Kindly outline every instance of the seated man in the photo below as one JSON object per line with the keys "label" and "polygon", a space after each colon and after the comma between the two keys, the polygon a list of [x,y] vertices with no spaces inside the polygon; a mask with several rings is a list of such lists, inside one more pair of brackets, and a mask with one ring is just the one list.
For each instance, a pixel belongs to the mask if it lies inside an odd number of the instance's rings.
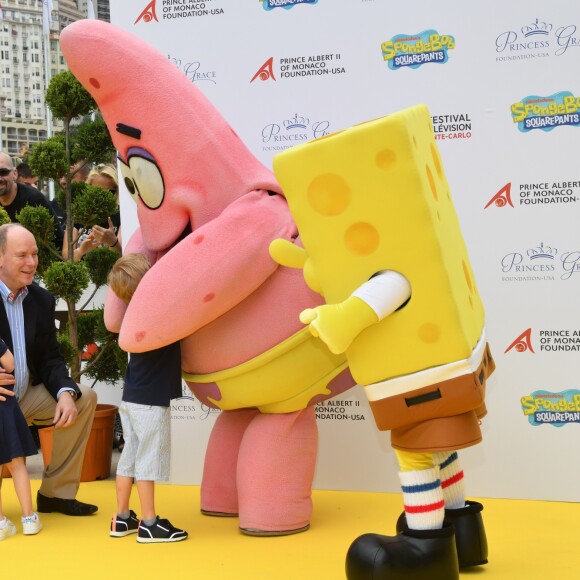
{"label": "seated man", "polygon": [[[90,388],[78,385],[70,378],[56,338],[55,317],[55,297],[46,290],[33,282],[38,263],[38,249],[33,235],[20,224],[0,225],[0,294],[2,302],[0,309],[0,334],[15,357],[14,375],[0,371],[0,406],[8,397],[15,396],[28,423],[54,425],[55,429],[51,462],[46,468],[37,498],[37,512],[59,512],[67,515],[80,516],[89,515],[97,511],[97,506],[80,502],[75,499],[79,486],[84,454],[91,428],[97,401],[96,393]],[[6,162],[2,155],[0,166]]]}

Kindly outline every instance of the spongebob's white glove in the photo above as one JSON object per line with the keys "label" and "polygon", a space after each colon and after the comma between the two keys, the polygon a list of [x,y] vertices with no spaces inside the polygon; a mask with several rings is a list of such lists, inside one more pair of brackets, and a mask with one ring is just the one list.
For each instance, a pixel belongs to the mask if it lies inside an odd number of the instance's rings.
{"label": "spongebob's white glove", "polygon": [[372,308],[359,298],[351,296],[341,303],[333,305],[324,305],[314,308],[304,310],[300,315],[301,323],[308,324],[311,333],[322,340],[335,355],[345,352],[356,337],[366,328],[378,322],[379,318]]}
{"label": "spongebob's white glove", "polygon": [[328,347],[331,352],[338,354],[345,352],[356,337],[365,329],[381,320],[393,312],[408,300],[411,294],[411,288],[407,279],[399,273],[394,271],[382,271],[363,284],[346,300],[338,304],[321,306],[303,311],[300,316],[300,320],[305,324],[309,324],[310,332],[321,339]]}

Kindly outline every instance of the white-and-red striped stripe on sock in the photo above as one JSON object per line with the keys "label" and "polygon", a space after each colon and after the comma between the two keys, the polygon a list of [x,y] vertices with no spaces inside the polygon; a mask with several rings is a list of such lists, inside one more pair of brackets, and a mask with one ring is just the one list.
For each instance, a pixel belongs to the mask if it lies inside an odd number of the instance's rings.
{"label": "white-and-red striped stripe on sock", "polygon": [[400,479],[403,493],[404,507],[409,528],[417,530],[438,529],[442,527],[443,522],[445,505],[438,466],[427,470],[399,472]]}
{"label": "white-and-red striped stripe on sock", "polygon": [[436,465],[439,465],[441,482],[446,509],[458,509],[465,506],[465,496],[464,473],[461,467],[458,455],[456,451],[452,452],[433,454],[433,459]]}

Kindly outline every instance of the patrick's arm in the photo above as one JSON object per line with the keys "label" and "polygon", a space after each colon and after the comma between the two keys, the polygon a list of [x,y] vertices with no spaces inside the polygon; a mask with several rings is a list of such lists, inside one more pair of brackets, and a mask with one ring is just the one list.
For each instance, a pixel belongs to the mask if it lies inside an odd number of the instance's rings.
{"label": "patrick's arm", "polygon": [[277,238],[291,239],[298,234],[284,199],[279,196],[270,196],[264,191],[254,191],[235,201],[217,218],[197,229],[162,257],[142,280],[125,314],[120,336],[120,346],[130,352],[143,352],[182,339],[235,307],[258,288],[276,270],[277,265],[269,256],[268,247],[271,241]]}

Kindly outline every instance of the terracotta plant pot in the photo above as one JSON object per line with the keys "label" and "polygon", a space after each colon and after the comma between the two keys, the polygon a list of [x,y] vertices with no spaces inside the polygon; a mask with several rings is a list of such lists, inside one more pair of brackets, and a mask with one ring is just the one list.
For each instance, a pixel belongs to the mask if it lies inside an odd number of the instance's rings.
{"label": "terracotta plant pot", "polygon": [[[113,437],[115,417],[118,410],[117,406],[105,404],[98,404],[96,409],[92,427],[85,453],[80,481],[84,482],[107,479],[110,475],[113,444]],[[39,435],[43,457],[44,466],[49,465],[52,452],[54,427],[39,429]]]}

